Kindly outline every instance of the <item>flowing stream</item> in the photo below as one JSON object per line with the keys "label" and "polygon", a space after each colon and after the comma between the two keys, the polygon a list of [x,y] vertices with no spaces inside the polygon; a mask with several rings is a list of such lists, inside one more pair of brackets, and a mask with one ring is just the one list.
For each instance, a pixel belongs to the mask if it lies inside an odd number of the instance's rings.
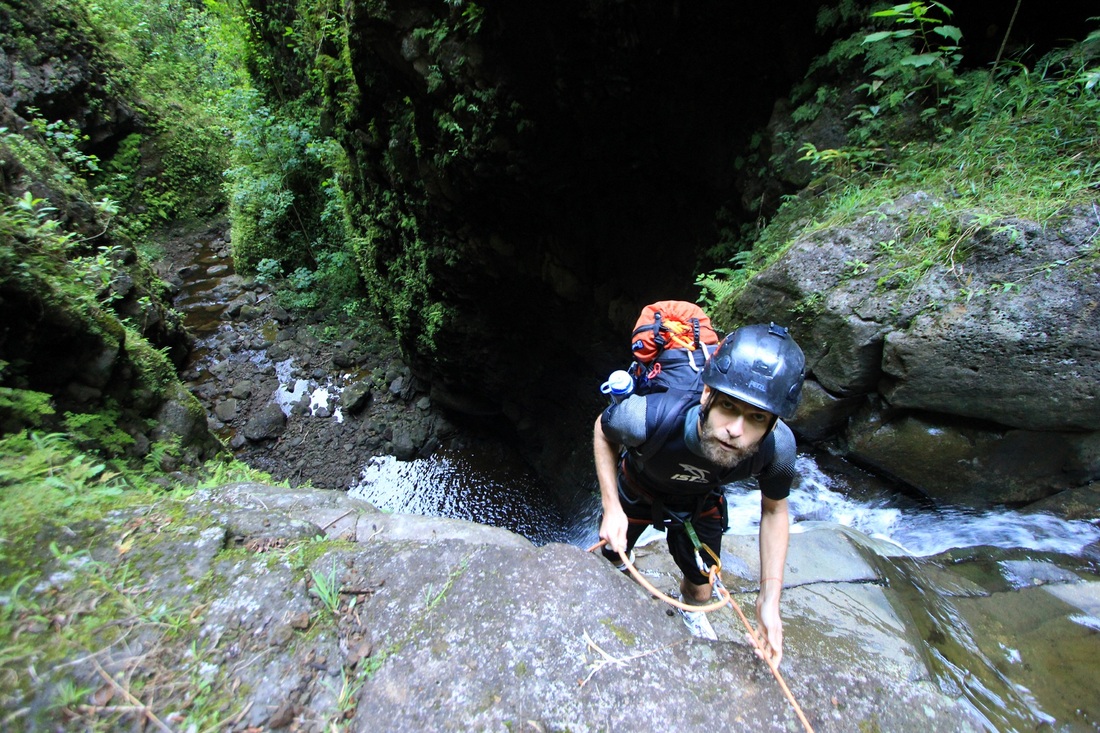
{"label": "flowing stream", "polygon": [[[818,521],[844,525],[877,540],[876,551],[884,557],[928,557],[956,549],[990,547],[1079,555],[1085,546],[1100,540],[1100,528],[1083,521],[1066,521],[1048,514],[1001,509],[980,511],[957,508],[929,509],[872,477],[850,469],[845,476],[829,475],[819,467],[813,454],[802,453],[797,461],[801,481],[790,497],[791,522]],[[404,463],[389,457],[372,459],[350,493],[389,511],[462,518],[511,529],[539,544],[557,540],[579,545],[596,539],[597,506],[594,497],[590,504],[575,507],[572,517],[533,497],[540,495],[537,478],[514,464],[479,460],[474,456],[443,451],[429,458]],[[730,506],[730,534],[757,534],[760,495],[750,491],[729,491],[727,495]],[[523,521],[509,520],[516,515],[526,515]]]}

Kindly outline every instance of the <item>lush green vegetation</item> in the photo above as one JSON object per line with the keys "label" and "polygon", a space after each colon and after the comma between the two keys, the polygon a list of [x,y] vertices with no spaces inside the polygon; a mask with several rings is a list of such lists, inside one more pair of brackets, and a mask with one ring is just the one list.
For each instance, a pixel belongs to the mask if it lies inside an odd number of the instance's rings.
{"label": "lush green vegetation", "polygon": [[[24,194],[0,202],[0,277],[36,301],[69,313],[65,318],[105,344],[126,344],[127,356],[142,378],[138,388],[157,396],[176,378],[164,352],[149,345],[141,336],[149,324],[140,317],[120,322],[112,312],[121,296],[116,283],[137,283],[142,311],[152,313],[165,286],[154,279],[148,262],[134,262],[133,242],[153,257],[159,228],[207,216],[229,203],[239,264],[277,282],[283,305],[301,310],[341,309],[367,320],[353,253],[345,242],[343,205],[334,174],[342,153],[333,140],[320,134],[317,106],[275,104],[276,114],[253,86],[241,59],[259,58],[261,38],[252,33],[255,16],[235,3],[182,4],[166,1],[83,0],[74,5],[49,2],[25,12],[10,11],[16,20],[4,42],[21,49],[31,63],[40,53],[30,38],[38,34],[44,43],[74,43],[90,57],[86,107],[114,115],[116,106],[134,109],[137,130],[119,141],[116,149],[96,147],[75,121],[49,118],[33,107],[22,110],[28,124],[22,130],[0,128],[0,151],[5,167],[5,185]],[[1,365],[0,427],[41,426],[62,430],[117,457],[133,444],[132,431],[119,426],[119,410],[107,403],[99,413],[55,415],[48,396],[30,389],[24,374],[29,362],[8,358],[15,363]]]}
{"label": "lush green vegetation", "polygon": [[120,202],[128,214],[118,224],[135,239],[177,220],[208,216],[222,205],[221,183],[231,131],[225,112],[233,107],[236,90],[247,87],[247,77],[231,58],[234,47],[233,17],[215,2],[206,6],[160,0],[136,3],[117,0],[81,0],[71,12],[86,19],[87,30],[94,34],[97,50],[110,66],[107,93],[132,101],[146,125],[124,139],[108,160],[100,161],[88,179],[98,194]]}
{"label": "lush green vegetation", "polygon": [[[199,40],[210,30],[198,22],[203,15],[169,2],[137,4],[106,0],[73,5],[47,2],[4,11],[14,19],[5,47],[19,49],[15,64],[33,64],[69,43],[68,53],[85,57],[82,107],[87,119],[109,119],[133,110],[136,129],[113,150],[95,146],[76,120],[50,118],[34,107],[19,109],[26,124],[0,129],[0,154],[4,167],[4,193],[0,206],[0,276],[7,308],[39,314],[7,332],[9,363],[0,364],[0,431],[9,432],[26,427],[65,431],[75,440],[110,457],[142,453],[145,448],[133,450],[136,433],[148,432],[150,412],[178,383],[166,346],[156,349],[144,336],[172,338],[170,315],[163,298],[165,287],[133,247],[155,228],[188,216],[205,216],[219,203],[223,145],[211,144],[210,133],[226,138],[213,102],[203,101],[209,88],[195,82],[214,73],[218,66]],[[93,379],[107,391],[81,405],[82,413],[58,409],[54,397],[31,388],[61,355],[57,343],[66,343],[73,362],[59,371],[89,368],[75,362],[101,354],[119,369],[106,368]],[[140,407],[123,408],[120,401],[142,403]],[[132,395],[111,394],[119,389],[131,390]]]}
{"label": "lush green vegetation", "polygon": [[[981,229],[1009,216],[1047,223],[1072,206],[1093,203],[1100,180],[1100,31],[1094,31],[1082,43],[1050,53],[1029,68],[1011,59],[1001,60],[994,69],[959,72],[958,29],[944,22],[951,12],[940,3],[907,3],[874,15],[884,30],[858,33],[839,42],[811,68],[810,77],[826,68],[871,79],[860,87],[867,101],[856,109],[847,147],[823,150],[802,144],[803,160],[812,164],[816,178],[802,195],[789,197],[764,230],[731,237],[731,265],[705,275],[699,281],[711,303],[733,295],[755,273],[772,262],[795,240],[819,229],[849,223],[882,205],[916,189],[927,192],[939,202],[937,216],[915,217],[894,242],[884,243],[897,261],[897,277],[910,282],[932,267],[950,268],[960,234],[951,222],[964,220]],[[812,119],[836,90],[809,84],[792,95],[801,103],[794,116]],[[830,11],[824,20],[834,23],[843,17]]]}
{"label": "lush green vegetation", "polygon": [[[20,336],[38,344],[53,339],[82,339],[90,352],[98,348],[117,351],[133,371],[132,388],[155,398],[164,396],[167,387],[176,381],[175,370],[164,349],[156,349],[141,335],[144,325],[129,318],[120,320],[111,308],[120,295],[114,283],[140,274],[138,269],[128,264],[127,247],[116,238],[99,239],[110,229],[118,208],[110,200],[97,201],[99,234],[81,237],[74,231],[65,231],[55,216],[56,209],[28,192],[0,210],[0,280],[13,300],[18,292],[28,308],[59,314],[41,337],[28,332]],[[0,432],[40,426],[64,427],[76,438],[113,456],[122,456],[134,442],[117,405],[109,396],[103,401],[100,412],[56,415],[51,396],[31,388],[32,354],[19,354],[15,364],[0,361],[0,374],[6,386],[0,387]],[[0,152],[27,150],[28,142],[19,135],[7,134],[0,137]],[[78,195],[88,195],[82,180],[73,182]],[[154,290],[140,298],[149,306]]]}
{"label": "lush green vegetation", "polygon": [[[82,7],[105,55],[116,62],[113,81],[119,93],[133,98],[149,123],[150,131],[128,135],[107,161],[86,156],[79,172],[98,195],[118,202],[124,213],[115,226],[139,241],[165,224],[207,216],[228,205],[235,263],[245,273],[261,272],[282,287],[280,298],[287,307],[300,310],[341,309],[361,314],[357,303],[363,296],[345,230],[344,206],[338,176],[345,166],[343,152],[331,135],[322,132],[319,94],[331,82],[323,69],[337,66],[323,58],[341,26],[326,3],[286,5],[285,27],[274,19],[278,8],[267,8],[268,18],[245,4],[213,0],[197,5],[159,0],[135,3],[122,0],[82,0]],[[41,121],[41,125],[55,131],[46,138],[76,157],[86,140],[63,121]],[[288,59],[273,53],[273,38],[292,51]],[[298,67],[312,70],[299,80]]]}
{"label": "lush green vegetation", "polygon": [[236,6],[239,53],[251,72],[249,92],[239,95],[232,115],[235,125],[230,164],[226,172],[234,256],[237,267],[283,285],[279,300],[290,309],[339,311],[364,317],[364,297],[349,238],[343,181],[348,177],[346,155],[331,132],[332,122],[323,120],[323,97],[338,85],[347,89],[346,41],[340,6],[326,0],[311,2],[285,2],[243,7]]}
{"label": "lush green vegetation", "polygon": [[[449,185],[460,186],[464,172],[483,167],[492,154],[500,125],[522,127],[518,107],[499,90],[471,77],[468,53],[480,33],[485,9],[472,2],[441,2],[435,12],[410,24],[410,16],[384,3],[358,3],[356,23],[350,25],[343,6],[330,0],[287,0],[249,5],[247,58],[261,100],[243,128],[230,178],[233,194],[234,250],[239,264],[311,284],[313,296],[361,316],[363,302],[387,321],[386,325],[405,347],[431,350],[450,315],[433,277],[438,268],[455,265],[459,256],[452,231],[440,223],[450,205],[439,191],[430,192],[424,181],[445,170]],[[401,33],[424,78],[412,85],[381,53],[393,38],[381,42],[362,36],[349,40],[348,33],[368,34],[370,28],[389,29],[395,37]],[[362,281],[361,302],[348,297],[350,263]],[[305,289],[291,281],[291,289],[304,295]]]}
{"label": "lush green vegetation", "polygon": [[[90,342],[117,349],[126,343],[127,357],[136,372],[135,387],[160,396],[166,385],[175,379],[174,369],[164,352],[154,348],[140,335],[141,324],[119,321],[109,306],[119,297],[112,283],[125,271],[122,245],[113,244],[96,245],[96,237],[79,237],[73,232],[65,232],[52,216],[54,208],[29,193],[0,210],[0,281],[10,292],[22,292],[34,308],[67,313],[68,329],[88,335]],[[122,455],[135,440],[120,427],[120,411],[108,400],[100,413],[56,415],[51,395],[33,389],[28,382],[28,353],[15,364],[0,361],[0,375],[7,385],[0,388],[0,432],[45,425],[64,426],[75,435],[115,456]],[[97,203],[107,219],[115,210],[112,201],[102,201]],[[73,335],[58,332],[56,325],[52,339]],[[19,136],[9,135],[0,144],[0,149],[7,149],[6,141]]]}
{"label": "lush green vegetation", "polygon": [[0,437],[0,533],[5,539],[0,545],[0,566],[8,569],[24,561],[10,555],[17,548],[33,544],[33,537],[47,526],[59,527],[104,516],[107,512],[128,505],[149,503],[163,496],[187,497],[194,488],[247,480],[274,483],[269,475],[231,459],[212,461],[196,472],[192,484],[182,484],[164,469],[175,465],[179,447],[175,443],[156,444],[140,464],[104,457],[100,451],[81,447],[76,439],[67,434],[24,431]]}
{"label": "lush green vegetation", "polygon": [[[17,293],[65,326],[124,358],[134,401],[151,406],[179,383],[168,357],[141,336],[146,324],[118,317],[119,282],[138,282],[146,306],[162,291],[131,244],[154,242],[164,226],[211,215],[230,203],[246,266],[261,264],[268,277],[288,276],[280,297],[288,306],[312,309],[358,297],[358,279],[342,244],[342,209],[331,163],[340,149],[317,133],[317,114],[271,115],[238,61],[248,55],[249,33],[239,4],[83,0],[75,4],[45,3],[28,23],[45,23],[58,39],[95,50],[91,65],[101,75],[93,81],[87,103],[104,110],[118,99],[135,110],[142,124],[113,150],[95,152],[88,134],[75,123],[28,110],[26,130],[0,129],[0,149],[6,189],[27,192],[0,201],[0,280],[8,305]],[[106,394],[83,413],[60,408],[57,396],[33,389],[31,354],[0,364],[0,678],[3,729],[42,726],[107,730],[143,717],[122,696],[163,696],[181,703],[173,729],[216,730],[233,714],[232,697],[214,685],[187,609],[166,607],[142,587],[136,526],[124,530],[117,545],[89,549],[85,528],[108,525],[117,512],[134,512],[138,523],[168,523],[183,517],[182,500],[198,488],[245,480],[273,483],[270,476],[228,459],[186,468],[178,441],[135,447],[135,435],[150,432],[141,412]],[[148,643],[144,657],[158,674],[112,686],[71,664],[95,658],[132,634]],[[251,245],[288,241],[288,251],[258,249],[260,260],[248,260]],[[41,336],[28,327],[27,340],[37,343],[63,337],[56,329]],[[276,213],[265,211],[272,200],[288,202]],[[32,33],[19,42],[34,55]],[[249,194],[269,185],[272,198]],[[44,582],[56,573],[64,581]]]}
{"label": "lush green vegetation", "polygon": [[[49,359],[51,341],[71,341],[68,348],[116,354],[137,408],[119,405],[119,395],[105,394],[84,412],[59,409],[57,396],[33,389],[35,371],[43,368],[31,353],[10,354],[0,365],[0,487],[0,565],[6,564],[10,548],[25,546],[42,526],[77,522],[132,501],[149,501],[178,462],[179,446],[160,443],[134,451],[135,435],[150,430],[148,412],[178,381],[165,349],[156,348],[142,336],[146,326],[139,318],[122,318],[113,310],[122,296],[118,284],[136,285],[142,312],[160,296],[161,285],[133,250],[129,235],[141,236],[170,218],[203,212],[192,205],[218,186],[225,163],[205,136],[214,128],[225,139],[217,99],[202,101],[209,89],[194,82],[223,68],[202,40],[211,29],[200,22],[209,15],[168,2],[137,4],[106,0],[72,7],[45,5],[54,33],[81,44],[85,33],[95,33],[103,86],[97,92],[132,100],[143,96],[157,103],[143,111],[154,124],[150,140],[132,134],[108,161],[88,152],[88,136],[69,120],[48,120],[32,108],[26,130],[0,129],[0,153],[5,165],[4,184],[25,193],[0,202],[0,280],[8,307],[19,304],[47,319],[38,334],[32,324],[4,324],[10,349],[17,337]],[[148,145],[155,145],[155,178],[134,173],[151,157]],[[108,104],[97,96],[91,104]]]}
{"label": "lush green vegetation", "polygon": [[[129,547],[125,540],[117,549],[120,563],[95,561],[86,548],[68,546],[65,539],[84,523],[103,521],[111,512],[141,505],[166,516],[178,514],[178,503],[196,487],[242,480],[271,482],[271,477],[234,461],[222,460],[200,467],[183,485],[174,470],[180,464],[178,441],[153,444],[139,461],[128,457],[135,438],[122,427],[134,418],[108,397],[96,411],[55,413],[55,396],[26,387],[26,364],[0,362],[5,385],[0,388],[0,649],[0,705],[4,730],[31,729],[46,720],[57,726],[68,726],[106,699],[93,694],[103,686],[54,669],[55,663],[93,656],[133,631],[158,640],[158,654],[173,650],[159,642],[177,636],[189,626],[186,609],[169,609],[162,604],[144,605],[138,569],[124,559]],[[111,284],[125,272],[125,246],[99,243],[111,227],[118,210],[110,200],[97,202],[102,232],[89,238],[64,229],[50,203],[29,193],[0,209],[0,281],[7,299],[20,292],[37,296],[40,311],[67,315],[73,328],[124,347],[139,378],[134,391],[157,394],[176,379],[172,363],[140,335],[140,324],[118,321],[110,309],[118,294]],[[186,694],[191,701],[182,723],[208,728],[224,718],[225,699],[194,678],[200,660],[184,655],[161,660],[165,669],[175,670],[158,684]],[[67,159],[33,140],[6,131],[0,138],[0,149],[9,160],[35,164],[51,181],[66,180],[65,195],[88,201],[92,194],[70,166],[82,164],[78,155]],[[87,716],[88,730],[110,730],[127,714],[127,706]],[[43,582],[52,572],[66,575],[65,590]],[[32,699],[40,693],[48,708],[32,713]],[[65,430],[50,433],[38,426]],[[140,682],[130,689],[140,694]]]}

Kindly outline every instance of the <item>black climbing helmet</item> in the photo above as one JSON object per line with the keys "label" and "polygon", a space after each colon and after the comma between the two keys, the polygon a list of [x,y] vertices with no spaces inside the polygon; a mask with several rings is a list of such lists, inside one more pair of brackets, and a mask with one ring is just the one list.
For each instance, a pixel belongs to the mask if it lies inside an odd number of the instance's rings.
{"label": "black climbing helmet", "polygon": [[703,382],[713,389],[786,419],[793,417],[798,404],[805,375],[805,358],[803,352],[785,328],[772,323],[742,327],[727,335],[711,358],[707,360],[702,373]]}

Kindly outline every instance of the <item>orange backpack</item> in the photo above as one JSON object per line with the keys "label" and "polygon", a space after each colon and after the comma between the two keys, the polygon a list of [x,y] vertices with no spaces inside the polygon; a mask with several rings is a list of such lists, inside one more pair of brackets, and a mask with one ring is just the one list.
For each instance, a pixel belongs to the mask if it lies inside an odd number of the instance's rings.
{"label": "orange backpack", "polygon": [[639,394],[676,389],[702,389],[697,382],[706,358],[716,349],[720,340],[708,317],[698,305],[687,301],[667,300],[650,304],[643,309],[635,325],[631,346],[635,361],[629,370],[635,382],[635,392]]}

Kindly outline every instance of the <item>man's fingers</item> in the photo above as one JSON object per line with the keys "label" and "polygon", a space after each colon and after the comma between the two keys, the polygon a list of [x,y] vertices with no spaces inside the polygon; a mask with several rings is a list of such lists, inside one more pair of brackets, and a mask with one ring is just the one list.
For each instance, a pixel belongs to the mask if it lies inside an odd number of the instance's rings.
{"label": "man's fingers", "polygon": [[601,539],[606,540],[608,548],[615,552],[624,552],[626,547],[627,525],[627,520],[625,514],[606,514],[601,524],[599,535]]}
{"label": "man's fingers", "polygon": [[777,668],[782,658],[782,652],[770,643],[766,635],[762,633],[758,639],[748,632],[745,635],[746,640],[753,646],[753,650],[756,656],[767,663],[773,663]]}

